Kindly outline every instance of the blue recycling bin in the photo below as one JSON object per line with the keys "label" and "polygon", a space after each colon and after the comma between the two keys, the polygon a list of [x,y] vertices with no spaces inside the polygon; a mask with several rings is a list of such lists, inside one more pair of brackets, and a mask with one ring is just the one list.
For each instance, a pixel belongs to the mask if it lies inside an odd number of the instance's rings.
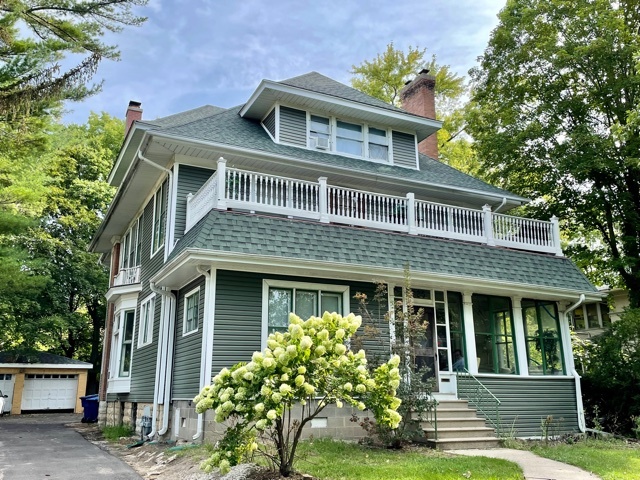
{"label": "blue recycling bin", "polygon": [[97,394],[80,397],[84,413],[82,420],[81,419],[82,423],[94,423],[98,421],[99,403],[99,395]]}

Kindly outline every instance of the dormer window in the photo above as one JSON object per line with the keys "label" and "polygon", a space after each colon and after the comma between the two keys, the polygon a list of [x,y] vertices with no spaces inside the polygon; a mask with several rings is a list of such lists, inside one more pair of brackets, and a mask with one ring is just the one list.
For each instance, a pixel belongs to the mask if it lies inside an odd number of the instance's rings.
{"label": "dormer window", "polygon": [[377,129],[373,127],[368,127],[368,142],[369,158],[375,160],[388,161],[389,142],[386,130]]}
{"label": "dormer window", "polygon": [[336,137],[336,151],[338,152],[356,156],[363,156],[363,137],[362,126],[337,120]]}
{"label": "dormer window", "polygon": [[331,135],[330,122],[329,118],[312,115],[311,114],[310,119],[309,135],[311,148],[317,148],[327,150],[330,148],[330,139]]}

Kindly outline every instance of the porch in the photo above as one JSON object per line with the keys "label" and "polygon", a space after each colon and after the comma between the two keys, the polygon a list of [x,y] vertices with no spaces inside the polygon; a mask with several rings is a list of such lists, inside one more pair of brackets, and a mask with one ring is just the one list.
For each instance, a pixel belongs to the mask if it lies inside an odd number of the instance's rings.
{"label": "porch", "polygon": [[274,214],[329,223],[358,226],[426,236],[459,240],[492,246],[498,246],[564,256],[560,244],[558,219],[553,217],[549,222],[495,213],[487,204],[480,210],[449,205],[418,199],[410,192],[403,197],[383,194],[329,185],[327,177],[320,177],[317,182],[272,175],[227,167],[225,158],[219,158],[217,165],[217,170],[197,192],[188,196],[185,234],[212,209],[231,209]]}

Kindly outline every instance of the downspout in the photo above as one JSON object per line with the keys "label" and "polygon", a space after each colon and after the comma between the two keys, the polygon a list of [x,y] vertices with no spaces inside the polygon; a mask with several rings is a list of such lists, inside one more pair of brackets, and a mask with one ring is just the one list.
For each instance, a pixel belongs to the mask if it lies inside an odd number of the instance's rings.
{"label": "downspout", "polygon": [[[162,328],[159,328],[158,348],[157,355],[155,376],[154,383],[154,394],[152,414],[152,431],[146,436],[150,441],[157,434],[157,419],[158,403],[160,380],[160,374],[162,358],[162,353],[164,350],[164,332]],[[162,295],[162,292],[158,289],[156,289],[154,282],[149,282],[149,288],[153,293]],[[163,319],[161,314],[161,316],[161,322]],[[162,308],[160,313],[163,313]]]}
{"label": "downspout", "polygon": [[504,207],[507,202],[507,201],[506,197],[503,197],[501,202],[500,205],[493,210],[493,213],[497,213]]}
{"label": "downspout", "polygon": [[[210,378],[211,362],[209,353],[212,349],[213,332],[210,333],[210,319],[213,312],[210,312],[211,306],[210,297],[210,293],[212,286],[212,276],[210,271],[205,270],[202,266],[198,265],[196,269],[199,273],[205,277],[205,295],[203,321],[203,333],[201,359],[200,392],[207,383],[207,378]],[[204,434],[204,414],[199,412],[197,423],[197,433],[191,438],[195,440],[199,439]]]}
{"label": "downspout", "polygon": [[[576,401],[578,416],[578,425],[581,432],[584,433],[586,429],[586,424],[584,416],[584,409],[582,399],[580,380],[580,376],[576,370],[573,358],[572,349],[571,351],[571,355],[568,356],[570,364],[570,374],[574,377],[576,393]],[[564,312],[565,320],[564,324],[570,340],[570,334],[568,326],[569,324],[569,314],[585,302],[585,295],[581,294],[578,301],[572,305]]]}
{"label": "downspout", "polygon": [[[164,364],[161,365],[159,377],[164,373],[163,386],[163,412],[162,427],[157,433],[162,436],[168,431],[169,419],[172,366],[173,362],[174,344],[171,338],[175,323],[174,306],[176,303],[176,298],[174,294],[169,291],[156,288],[154,283],[150,283],[151,290],[159,294],[168,300],[168,308],[165,309],[165,318],[163,324],[163,344],[160,351],[166,350],[167,354],[164,358]],[[157,419],[157,402],[154,402],[154,409],[155,416],[153,420],[154,426]]]}

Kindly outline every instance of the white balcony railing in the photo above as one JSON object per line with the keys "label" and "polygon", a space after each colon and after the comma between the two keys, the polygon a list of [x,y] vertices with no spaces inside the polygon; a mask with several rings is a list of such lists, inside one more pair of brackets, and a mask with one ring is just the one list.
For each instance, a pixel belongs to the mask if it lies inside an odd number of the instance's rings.
{"label": "white balcony railing", "polygon": [[136,284],[140,282],[140,266],[134,267],[121,269],[117,275],[114,278],[113,286],[119,286]]}
{"label": "white balcony railing", "polygon": [[196,193],[188,195],[185,232],[189,230],[213,208],[225,210],[231,208],[256,212],[271,213],[316,220],[325,223],[336,223],[362,226],[408,233],[469,241],[479,243],[562,255],[559,238],[558,220],[544,221],[493,213],[487,204],[481,211],[415,199],[414,194],[409,192],[405,197],[387,195],[329,185],[325,176],[313,182],[253,172],[226,167],[226,160],[219,158],[217,171]]}

